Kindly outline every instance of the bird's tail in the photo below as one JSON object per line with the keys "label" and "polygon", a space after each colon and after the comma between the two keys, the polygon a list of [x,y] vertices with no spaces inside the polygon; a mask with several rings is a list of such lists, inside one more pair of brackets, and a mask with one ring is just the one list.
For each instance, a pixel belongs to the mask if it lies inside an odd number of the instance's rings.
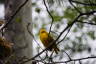
{"label": "bird's tail", "polygon": [[57,55],[59,51],[60,51],[58,47],[56,46],[55,45],[54,50]]}

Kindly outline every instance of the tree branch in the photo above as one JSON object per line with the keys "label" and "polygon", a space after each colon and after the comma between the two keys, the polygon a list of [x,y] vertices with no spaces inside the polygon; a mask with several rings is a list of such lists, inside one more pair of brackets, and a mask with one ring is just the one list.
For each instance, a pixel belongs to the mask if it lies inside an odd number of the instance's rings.
{"label": "tree branch", "polygon": [[87,22],[83,22],[79,20],[77,22],[86,24],[95,25],[96,25],[96,23]]}
{"label": "tree branch", "polygon": [[94,3],[89,4],[91,3],[85,3],[72,0],[71,1],[75,3],[84,5],[89,6],[96,6],[96,4]]}
{"label": "tree branch", "polygon": [[72,1],[73,0],[69,0],[69,3],[74,7],[77,12],[81,13],[81,11],[75,6],[74,5]]}
{"label": "tree branch", "polygon": [[27,0],[19,7],[18,8],[8,21],[6,23],[0,30],[1,31],[6,27],[9,25],[9,22],[10,24],[16,15],[21,9],[22,7],[23,9],[23,6],[29,1]]}
{"label": "tree branch", "polygon": [[[92,56],[94,57],[87,57],[83,58],[75,59],[65,61],[53,62],[56,63],[67,63],[73,61],[78,61],[83,60],[96,58],[96,56]],[[52,64],[51,62],[50,64]]]}
{"label": "tree branch", "polygon": [[51,24],[49,31],[49,35],[51,31],[51,30],[54,20],[53,16],[51,15],[50,11],[49,11],[47,6],[45,0],[43,0],[45,6],[48,13],[51,18],[52,19]]}
{"label": "tree branch", "polygon": [[63,30],[59,35],[56,40],[54,40],[51,44],[50,42],[49,46],[39,53],[33,57],[27,60],[24,60],[26,61],[19,63],[22,64],[23,64],[34,59],[40,55],[44,52],[52,45],[57,41],[58,41],[62,34],[70,27],[76,22],[77,22],[80,17],[84,15],[90,15],[96,12],[96,11],[92,11],[90,12],[85,13],[81,13],[73,20],[74,21],[65,28]]}
{"label": "tree branch", "polygon": [[[40,62],[48,64],[61,63],[68,63],[74,61],[75,62],[76,61],[80,61],[78,62],[82,64],[81,61],[82,60],[91,59],[95,59],[96,57],[96,56],[92,56],[94,57],[88,57],[76,59],[71,59],[70,61],[70,59],[66,61],[61,61],[49,62],[51,63],[47,62],[43,62],[42,60],[31,60],[33,63],[33,61],[38,62]],[[21,64],[20,62],[19,64]],[[23,63],[22,62],[22,64],[23,64]]]}

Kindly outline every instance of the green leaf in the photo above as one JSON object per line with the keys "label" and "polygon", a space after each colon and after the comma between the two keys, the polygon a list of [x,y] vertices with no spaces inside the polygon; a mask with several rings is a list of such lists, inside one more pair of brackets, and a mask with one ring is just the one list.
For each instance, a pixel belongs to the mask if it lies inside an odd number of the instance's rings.
{"label": "green leaf", "polygon": [[36,6],[36,3],[32,3],[32,6]]}
{"label": "green leaf", "polygon": [[77,28],[75,28],[74,27],[73,32],[77,32]]}
{"label": "green leaf", "polygon": [[40,13],[41,9],[40,8],[36,8],[35,11],[38,13]]}
{"label": "green leaf", "polygon": [[64,18],[65,18],[69,21],[67,22],[72,22],[72,21],[77,15],[78,14],[76,10],[70,7],[68,7],[64,12]]}
{"label": "green leaf", "polygon": [[95,34],[95,32],[93,31],[91,31],[87,33],[91,39],[95,40],[96,39]]}
{"label": "green leaf", "polygon": [[64,17],[65,16],[59,16],[56,12],[52,11],[50,11],[50,12],[54,19],[54,22],[58,22],[62,20]]}
{"label": "green leaf", "polygon": [[61,21],[63,17],[62,16],[58,16],[54,15],[53,17],[55,22],[57,21]]}

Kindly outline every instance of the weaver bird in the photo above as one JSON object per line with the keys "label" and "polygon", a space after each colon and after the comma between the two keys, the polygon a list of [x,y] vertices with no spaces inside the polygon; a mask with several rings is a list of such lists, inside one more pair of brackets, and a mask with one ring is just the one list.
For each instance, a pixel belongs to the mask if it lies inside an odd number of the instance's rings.
{"label": "weaver bird", "polygon": [[1,37],[0,38],[0,59],[2,59],[2,60],[11,55],[12,51],[12,47],[13,43],[11,43],[5,39]]}
{"label": "weaver bird", "polygon": [[48,49],[50,51],[54,50],[57,55],[59,50],[57,47],[56,43],[54,43],[53,42],[54,40],[52,36],[50,35],[49,34],[45,29],[40,29],[40,33],[39,36],[40,34],[40,39],[42,43],[46,48],[52,43],[53,43]]}

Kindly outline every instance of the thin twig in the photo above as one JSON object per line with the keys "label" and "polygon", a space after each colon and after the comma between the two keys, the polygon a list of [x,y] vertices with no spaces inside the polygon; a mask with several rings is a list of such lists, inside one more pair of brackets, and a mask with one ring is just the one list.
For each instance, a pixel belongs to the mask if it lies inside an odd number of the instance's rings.
{"label": "thin twig", "polygon": [[45,0],[43,0],[45,6],[47,11],[51,18],[52,19],[51,24],[49,31],[49,35],[54,21],[54,19],[49,10],[48,9],[47,5],[46,4]]}
{"label": "thin twig", "polygon": [[[57,45],[61,42],[64,41],[64,40],[70,31],[71,27],[70,27],[67,32],[63,39],[59,41],[56,45]],[[70,58],[69,54],[65,53],[67,52],[65,50],[64,52],[68,57],[71,61],[71,56]],[[50,56],[51,58],[52,56],[54,51],[53,51]]]}
{"label": "thin twig", "polygon": [[91,1],[89,0],[89,3],[92,5],[90,5],[93,11],[94,9],[94,8]]}
{"label": "thin twig", "polygon": [[6,23],[0,30],[1,31],[11,23],[13,19],[16,15],[24,6],[29,0],[26,0],[23,4],[18,7],[18,8],[8,21]]}
{"label": "thin twig", "polygon": [[79,61],[79,64],[82,64],[81,60],[77,60]]}
{"label": "thin twig", "polygon": [[68,30],[66,34],[57,44],[57,46],[60,42],[64,41],[70,31],[72,26],[68,29]]}
{"label": "thin twig", "polygon": [[41,48],[41,47],[37,41],[34,36],[29,29],[30,23],[28,23],[27,28],[28,33],[32,36],[33,39],[39,47],[43,50],[43,48]]}
{"label": "thin twig", "polygon": [[96,25],[96,23],[88,22],[84,22],[83,20],[83,22],[79,20],[76,22],[87,24],[92,25]]}
{"label": "thin twig", "polygon": [[94,3],[91,4],[87,3],[80,2],[75,0],[70,0],[75,3],[84,5],[89,6],[96,6],[96,4]]}
{"label": "thin twig", "polygon": [[[88,57],[76,59],[69,60],[65,61],[61,61],[55,62],[53,63],[67,63],[72,61],[76,61],[83,60],[96,58],[96,56],[92,56],[94,57]],[[50,64],[52,64],[51,62]]]}
{"label": "thin twig", "polygon": [[[65,61],[61,61],[49,62],[51,63],[46,62],[44,63],[51,64],[56,63],[54,64],[59,63],[66,63],[66,64],[72,61],[79,61],[89,59],[95,59],[96,57],[96,56],[92,56],[94,57],[87,57],[83,58],[75,59]],[[43,61],[41,60],[32,60],[30,61],[42,62],[43,64]],[[20,62],[20,64],[21,64],[21,63]]]}
{"label": "thin twig", "polygon": [[[34,36],[29,29],[29,26],[32,24],[28,23],[27,28],[28,33],[33,37],[33,39],[39,47],[43,50],[43,49],[39,44],[35,38]],[[40,57],[40,56],[38,57],[42,60],[45,60]],[[46,54],[48,53],[46,52],[45,52]],[[38,53],[39,53],[39,52],[38,51]]]}
{"label": "thin twig", "polygon": [[77,16],[73,23],[72,23],[65,28],[60,34],[57,38],[57,39],[53,41],[53,42],[49,44],[50,45],[38,54],[31,58],[21,63],[22,64],[26,63],[27,62],[32,60],[40,55],[45,51],[52,45],[57,41],[58,41],[61,36],[63,33],[64,32],[72,25],[73,25],[80,16],[83,16],[80,14],[81,15]]}
{"label": "thin twig", "polygon": [[53,50],[49,58],[52,58],[52,56],[54,52],[54,50]]}
{"label": "thin twig", "polygon": [[76,9],[76,5],[75,7],[72,1],[73,0],[69,0],[69,3],[74,7],[77,12],[81,13],[81,12],[77,7]]}
{"label": "thin twig", "polygon": [[73,61],[73,64],[75,64],[75,61]]}
{"label": "thin twig", "polygon": [[22,64],[23,64],[34,59],[40,55],[45,51],[57,41],[58,41],[62,34],[70,27],[76,22],[77,22],[77,21],[81,16],[86,15],[90,15],[94,13],[96,13],[96,11],[93,11],[89,12],[80,14],[75,18],[71,24],[70,24],[65,28],[63,30],[59,35],[56,40],[54,40],[51,44],[50,42],[49,46],[39,53],[33,57],[27,60],[24,60],[26,61],[19,63]]}
{"label": "thin twig", "polygon": [[[70,31],[72,26],[68,29],[68,30],[65,36],[63,36],[65,37],[61,39],[63,40],[60,40],[57,44],[57,46],[60,42],[64,41]],[[65,50],[64,52],[68,57],[70,61],[71,59],[71,58],[67,52]]]}

